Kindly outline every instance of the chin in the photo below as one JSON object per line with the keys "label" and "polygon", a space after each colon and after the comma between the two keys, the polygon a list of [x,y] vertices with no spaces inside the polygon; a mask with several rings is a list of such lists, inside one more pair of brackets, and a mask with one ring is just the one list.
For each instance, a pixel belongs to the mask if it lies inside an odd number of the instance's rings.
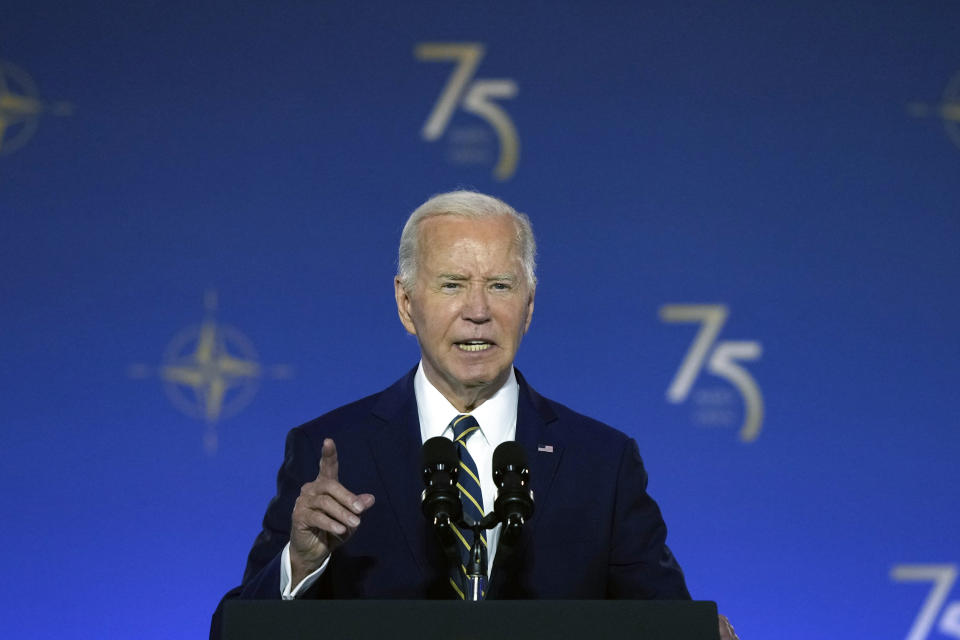
{"label": "chin", "polygon": [[505,374],[505,369],[489,367],[485,367],[482,371],[474,370],[466,372],[458,379],[465,388],[473,388],[484,387],[497,382],[498,378],[502,378]]}

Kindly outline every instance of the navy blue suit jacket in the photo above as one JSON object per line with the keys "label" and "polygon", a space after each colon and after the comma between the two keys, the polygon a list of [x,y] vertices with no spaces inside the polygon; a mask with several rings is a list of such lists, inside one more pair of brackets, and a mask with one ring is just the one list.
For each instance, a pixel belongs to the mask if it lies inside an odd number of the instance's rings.
{"label": "navy blue suit jacket", "polygon": [[[537,394],[517,371],[519,394],[516,437],[527,453],[536,509],[514,554],[497,554],[488,587],[488,599],[602,599],[606,598],[689,599],[681,570],[665,543],[666,529],[658,507],[646,492],[647,477],[635,441],[616,430]],[[324,574],[305,596],[323,598],[353,598],[444,599],[452,597],[446,561],[419,505],[422,488],[419,421],[413,385],[415,369],[386,390],[340,408],[290,431],[287,437],[285,459],[278,475],[278,493],[269,503],[261,531],[249,555],[242,585],[227,594],[226,598],[279,599],[280,553],[288,541],[292,509],[302,485],[316,479],[323,438],[332,437],[337,445],[341,483],[355,493],[373,493],[377,503],[362,516],[362,523],[351,539],[335,551]]]}

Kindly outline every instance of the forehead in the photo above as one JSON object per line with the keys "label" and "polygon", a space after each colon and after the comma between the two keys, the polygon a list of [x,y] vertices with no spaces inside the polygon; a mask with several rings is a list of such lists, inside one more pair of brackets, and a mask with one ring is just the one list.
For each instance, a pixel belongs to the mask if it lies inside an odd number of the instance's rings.
{"label": "forehead", "polygon": [[493,268],[495,262],[501,268],[519,260],[516,223],[508,216],[494,216],[482,218],[473,218],[455,215],[443,215],[426,219],[421,223],[419,231],[419,251],[421,259],[426,266],[439,261],[446,262],[453,261],[490,263],[486,265]]}

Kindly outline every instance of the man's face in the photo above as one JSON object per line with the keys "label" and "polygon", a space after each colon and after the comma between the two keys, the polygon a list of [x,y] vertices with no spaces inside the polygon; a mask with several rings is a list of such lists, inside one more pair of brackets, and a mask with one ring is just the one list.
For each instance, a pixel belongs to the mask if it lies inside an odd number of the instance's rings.
{"label": "man's face", "polygon": [[529,326],[534,304],[534,293],[526,282],[518,248],[514,223],[508,215],[477,219],[453,215],[427,218],[420,224],[416,280],[408,293],[396,279],[395,290],[399,316],[407,331],[417,336],[427,377],[460,411],[469,411],[492,395],[507,379],[521,339]]}

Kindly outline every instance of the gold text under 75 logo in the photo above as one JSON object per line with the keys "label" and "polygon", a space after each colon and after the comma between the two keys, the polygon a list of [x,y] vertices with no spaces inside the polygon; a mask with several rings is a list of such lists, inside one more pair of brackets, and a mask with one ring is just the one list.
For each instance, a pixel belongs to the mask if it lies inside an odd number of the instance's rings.
{"label": "gold text under 75 logo", "polygon": [[419,43],[415,49],[416,58],[423,61],[450,61],[456,63],[422,130],[423,139],[433,142],[443,136],[457,107],[486,121],[496,133],[499,143],[499,156],[494,169],[494,176],[501,181],[509,179],[515,172],[519,155],[519,143],[516,130],[509,116],[495,100],[514,98],[518,91],[516,82],[511,79],[481,79],[473,77],[485,53],[485,47],[479,43]]}
{"label": "gold text under 75 logo", "polygon": [[679,404],[686,400],[698,376],[705,366],[708,373],[728,382],[741,394],[744,405],[744,419],[739,432],[739,439],[744,442],[754,441],[758,436],[763,423],[764,405],[762,395],[756,381],[738,362],[759,359],[762,353],[761,343],[754,341],[717,341],[718,336],[728,316],[727,306],[719,304],[669,304],[661,307],[659,313],[661,320],[668,323],[699,323],[700,327],[667,391],[668,402]]}

